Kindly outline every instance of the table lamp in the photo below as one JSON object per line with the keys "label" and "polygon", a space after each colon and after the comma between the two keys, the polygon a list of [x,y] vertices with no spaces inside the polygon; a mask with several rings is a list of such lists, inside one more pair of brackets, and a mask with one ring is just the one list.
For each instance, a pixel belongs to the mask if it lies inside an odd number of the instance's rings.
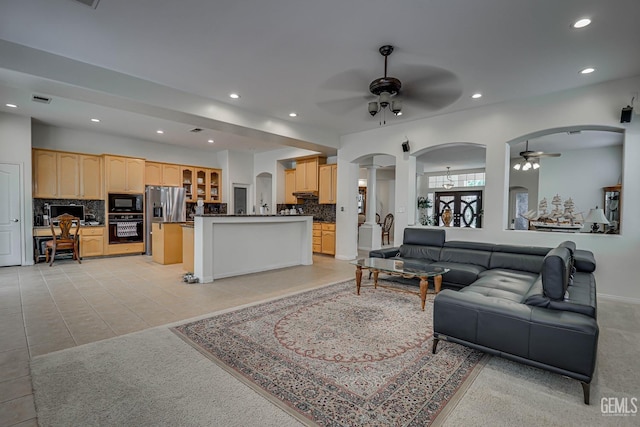
{"label": "table lamp", "polygon": [[598,233],[600,228],[600,224],[609,225],[609,221],[607,219],[604,214],[603,209],[601,209],[596,206],[595,210],[594,208],[590,209],[588,214],[584,221],[586,223],[592,223],[591,230],[592,233]]}

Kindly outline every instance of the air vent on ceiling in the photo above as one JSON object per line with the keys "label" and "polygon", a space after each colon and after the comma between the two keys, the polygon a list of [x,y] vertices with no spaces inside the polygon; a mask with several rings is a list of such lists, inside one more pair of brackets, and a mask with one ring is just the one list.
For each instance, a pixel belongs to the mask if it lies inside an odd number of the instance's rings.
{"label": "air vent on ceiling", "polygon": [[201,132],[204,129],[200,128],[194,128],[190,130],[190,132],[197,133]]}
{"label": "air vent on ceiling", "polygon": [[75,0],[75,1],[84,5],[89,6],[95,9],[97,8],[99,1],[100,0]]}
{"label": "air vent on ceiling", "polygon": [[46,96],[33,94],[32,97],[32,101],[42,103],[48,104],[51,102],[52,98]]}

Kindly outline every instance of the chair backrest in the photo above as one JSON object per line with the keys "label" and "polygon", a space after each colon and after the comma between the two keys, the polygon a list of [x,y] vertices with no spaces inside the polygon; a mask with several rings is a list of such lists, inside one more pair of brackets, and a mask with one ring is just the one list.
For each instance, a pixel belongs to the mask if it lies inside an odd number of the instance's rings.
{"label": "chair backrest", "polygon": [[384,222],[382,227],[385,232],[390,230],[393,224],[394,218],[393,214],[390,213],[385,216]]}
{"label": "chair backrest", "polygon": [[[55,241],[64,240],[76,240],[78,237],[80,226],[80,222],[79,218],[66,213],[59,216],[55,219],[59,224],[61,232],[59,237],[56,235],[53,223],[53,220],[50,224],[52,234]],[[75,230],[72,229],[75,225]]]}
{"label": "chair backrest", "polygon": [[381,218],[379,214],[377,212],[376,214],[376,223],[379,224],[380,224],[381,220]]}

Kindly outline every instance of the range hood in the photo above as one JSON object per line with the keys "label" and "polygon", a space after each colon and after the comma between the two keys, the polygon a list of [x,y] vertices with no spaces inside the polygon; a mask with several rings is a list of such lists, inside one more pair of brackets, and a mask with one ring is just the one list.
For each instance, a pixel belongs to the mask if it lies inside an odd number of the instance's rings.
{"label": "range hood", "polygon": [[295,197],[303,199],[313,199],[318,198],[318,192],[316,191],[300,191],[298,192],[294,192],[292,193]]}

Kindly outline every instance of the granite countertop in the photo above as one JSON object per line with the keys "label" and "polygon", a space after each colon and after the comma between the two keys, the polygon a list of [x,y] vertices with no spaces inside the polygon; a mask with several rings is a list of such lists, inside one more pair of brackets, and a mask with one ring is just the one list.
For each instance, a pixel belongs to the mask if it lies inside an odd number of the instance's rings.
{"label": "granite countertop", "polygon": [[[81,228],[90,228],[101,227],[105,227],[105,224],[98,224],[96,225],[81,225]],[[50,229],[50,226],[48,225],[44,226],[33,226],[34,229]],[[55,226],[53,227],[57,227],[59,226]]]}
{"label": "granite countertop", "polygon": [[300,217],[311,216],[313,215],[302,214],[290,215],[268,214],[263,215],[257,214],[202,214],[200,215],[194,215],[197,217],[293,217],[297,216]]}

